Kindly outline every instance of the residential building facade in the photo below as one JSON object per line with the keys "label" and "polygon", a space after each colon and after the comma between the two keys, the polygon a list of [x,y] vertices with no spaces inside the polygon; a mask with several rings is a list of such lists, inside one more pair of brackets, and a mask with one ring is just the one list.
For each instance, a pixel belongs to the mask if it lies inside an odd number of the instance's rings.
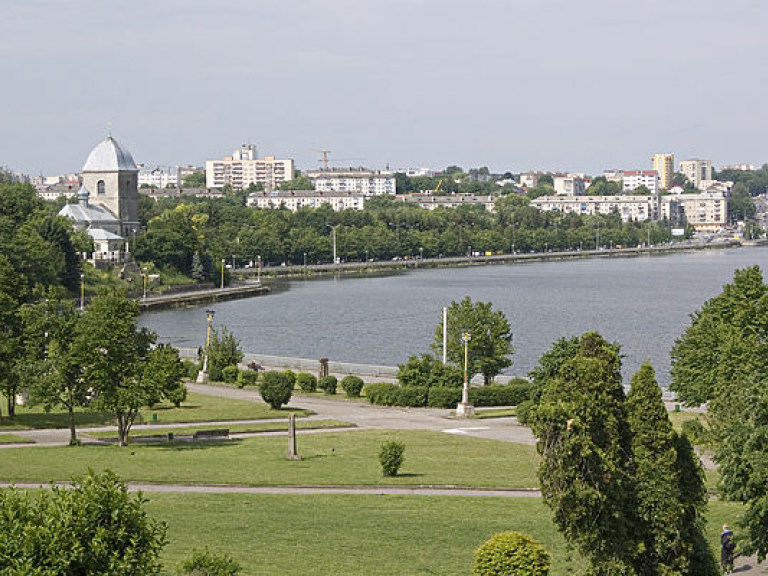
{"label": "residential building facade", "polygon": [[684,215],[687,223],[698,231],[705,232],[718,232],[726,226],[728,217],[727,196],[724,192],[708,192],[696,194],[681,194],[673,196],[661,196],[661,219],[674,220],[675,211],[678,211]]}
{"label": "residential building facade", "polygon": [[323,192],[351,192],[367,196],[371,196],[388,194],[392,195],[396,194],[396,181],[393,171],[371,170],[363,168],[331,168],[327,170],[306,171],[305,175],[310,179],[316,191]]}
{"label": "residential building facade", "polygon": [[358,210],[364,210],[366,195],[350,192],[297,191],[286,191],[258,192],[249,194],[246,202],[247,206],[255,207],[261,209],[277,209],[284,208],[294,212],[302,208],[318,208],[324,204],[330,205],[334,211],[342,211],[347,209]]}
{"label": "residential building facade", "polygon": [[675,172],[674,161],[674,154],[669,153],[667,154],[655,154],[652,159],[653,168],[657,173],[659,177],[660,187],[667,190],[671,187]]}
{"label": "residential building facade", "polygon": [[293,180],[295,172],[293,159],[278,159],[273,156],[269,156],[259,159],[257,155],[256,147],[252,145],[243,145],[240,150],[235,150],[231,156],[227,156],[219,160],[206,160],[206,188],[222,188],[227,185],[237,189],[247,188],[251,184],[256,185],[260,184],[267,190],[277,189],[282,182]]}
{"label": "residential building facade", "polygon": [[553,177],[553,183],[556,194],[564,196],[580,196],[584,194],[586,186],[584,178],[579,175],[566,174],[568,175],[558,175]]}
{"label": "residential building facade", "polygon": [[655,194],[659,192],[660,179],[658,173],[654,170],[642,171],[644,170],[634,170],[632,171],[624,171],[622,188],[625,193],[630,193],[641,186],[645,186],[651,194]]}
{"label": "residential building facade", "polygon": [[593,215],[598,214],[607,215],[617,210],[624,222],[654,220],[658,219],[659,210],[658,195],[620,195],[618,196],[585,196],[579,197],[545,196],[534,199],[530,204],[542,211],[553,211],[565,214]]}
{"label": "residential building facade", "polygon": [[702,181],[712,181],[712,165],[711,160],[692,159],[679,162],[679,172],[683,174],[694,188],[702,190]]}
{"label": "residential building facade", "polygon": [[456,208],[463,205],[482,205],[489,212],[495,212],[495,203],[499,196],[478,195],[472,194],[452,194],[440,196],[422,193],[414,193],[412,194],[401,194],[396,197],[397,200],[405,203],[416,204],[425,209],[434,210],[440,207],[450,209]]}

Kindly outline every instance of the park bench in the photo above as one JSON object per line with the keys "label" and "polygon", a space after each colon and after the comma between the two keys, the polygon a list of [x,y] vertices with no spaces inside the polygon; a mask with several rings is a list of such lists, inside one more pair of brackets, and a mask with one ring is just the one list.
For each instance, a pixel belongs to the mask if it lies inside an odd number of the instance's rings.
{"label": "park bench", "polygon": [[194,433],[193,438],[194,441],[203,440],[214,440],[229,439],[229,429],[223,428],[224,429],[219,429],[199,430]]}

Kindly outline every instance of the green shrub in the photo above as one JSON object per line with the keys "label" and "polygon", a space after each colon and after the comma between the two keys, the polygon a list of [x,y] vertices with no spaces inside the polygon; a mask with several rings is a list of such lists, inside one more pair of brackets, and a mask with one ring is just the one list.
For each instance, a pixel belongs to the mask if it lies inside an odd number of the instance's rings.
{"label": "green shrub", "polygon": [[419,356],[411,356],[406,363],[398,365],[398,381],[404,386],[461,386],[463,379],[463,374],[461,369],[454,366],[446,365],[430,354],[423,354]]}
{"label": "green shrub", "polygon": [[405,446],[403,443],[395,441],[388,441],[382,444],[379,453],[379,459],[382,469],[383,476],[392,477],[396,476],[404,460],[404,454]]}
{"label": "green shrub", "polygon": [[185,371],[185,377],[189,380],[196,380],[198,373],[201,368],[200,363],[187,359],[181,361]]}
{"label": "green shrub", "polygon": [[544,547],[528,535],[517,532],[502,532],[494,535],[476,550],[474,557],[474,574],[478,576],[545,576],[549,574],[550,564],[550,557]]}
{"label": "green shrub", "polygon": [[290,381],[291,385],[294,386],[296,382],[296,373],[289,369],[282,371],[282,374],[287,378],[289,382]]}
{"label": "green shrub", "polygon": [[244,371],[240,371],[238,377],[237,383],[238,387],[243,388],[247,386],[255,386],[257,382],[258,378],[258,372],[251,370]]}
{"label": "green shrub", "polygon": [[426,406],[428,393],[430,388],[419,386],[400,386],[390,383],[367,384],[364,389],[367,399],[371,404],[387,406],[421,407]]}
{"label": "green shrub", "polygon": [[282,405],[287,404],[292,396],[293,386],[287,376],[283,373],[275,371],[269,371],[264,373],[260,386],[260,393],[264,401],[274,409],[280,409]]}
{"label": "green shrub", "polygon": [[518,422],[523,425],[527,425],[530,424],[532,416],[534,415],[534,412],[537,405],[533,401],[529,400],[518,404],[516,411],[516,415]]}
{"label": "green shrub", "polygon": [[230,365],[223,368],[222,373],[222,380],[226,383],[233,384],[237,382],[239,373],[239,369],[234,365]]}
{"label": "green shrub", "polygon": [[533,384],[525,381],[501,385],[496,384],[487,386],[477,387],[471,387],[469,390],[469,399],[471,403],[478,407],[501,406],[515,406],[530,399],[532,393],[534,388]]}
{"label": "green shrub", "polygon": [[318,387],[323,390],[325,394],[332,395],[336,394],[337,384],[338,382],[336,377],[330,375],[321,378],[318,382]]}
{"label": "green shrub", "polygon": [[223,370],[217,366],[213,365],[209,365],[208,369],[209,379],[215,382],[222,382],[224,378],[223,375]]}
{"label": "green shrub", "polygon": [[180,407],[181,403],[187,399],[187,395],[188,391],[186,386],[182,384],[179,386],[170,390],[166,391],[165,395],[168,400],[176,407]]}
{"label": "green shrub", "polygon": [[226,553],[220,554],[211,552],[207,548],[203,551],[193,549],[192,554],[189,558],[181,563],[177,572],[179,576],[239,576],[242,567],[232,558]]}
{"label": "green shrub", "polygon": [[303,392],[308,393],[315,392],[317,389],[317,378],[312,374],[305,372],[301,372],[297,374],[296,379],[298,385]]}
{"label": "green shrub", "polygon": [[708,444],[708,437],[707,430],[699,420],[689,420],[682,423],[681,429],[682,433],[686,436],[693,445],[703,446]]}
{"label": "green shrub", "polygon": [[460,388],[449,386],[434,386],[429,388],[427,404],[429,407],[440,408],[455,408],[457,404],[461,401],[462,389]]}
{"label": "green shrub", "polygon": [[364,386],[364,382],[360,377],[350,375],[343,378],[341,382],[341,386],[345,393],[347,397],[360,397],[362,390]]}

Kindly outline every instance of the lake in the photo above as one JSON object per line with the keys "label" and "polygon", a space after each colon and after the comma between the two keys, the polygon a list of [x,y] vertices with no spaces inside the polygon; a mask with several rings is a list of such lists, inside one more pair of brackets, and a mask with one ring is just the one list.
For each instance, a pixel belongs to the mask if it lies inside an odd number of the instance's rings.
{"label": "lake", "polygon": [[326,357],[341,362],[393,365],[403,362],[411,355],[428,352],[444,306],[469,296],[474,300],[489,301],[509,318],[514,336],[514,364],[505,373],[524,376],[556,339],[593,330],[622,345],[625,378],[629,378],[645,359],[651,359],[662,387],[669,382],[669,350],[691,321],[688,316],[721,291],[723,284],[730,282],[736,269],[753,265],[768,266],[768,247],[694,251],[657,256],[502,264],[460,268],[414,269],[387,276],[363,277],[331,277],[273,282],[274,292],[267,296],[211,304],[197,308],[152,312],[141,316],[140,324],[157,332],[160,340],[181,347],[199,347],[205,342],[206,308],[215,310],[214,327],[232,331],[246,352],[307,358]]}

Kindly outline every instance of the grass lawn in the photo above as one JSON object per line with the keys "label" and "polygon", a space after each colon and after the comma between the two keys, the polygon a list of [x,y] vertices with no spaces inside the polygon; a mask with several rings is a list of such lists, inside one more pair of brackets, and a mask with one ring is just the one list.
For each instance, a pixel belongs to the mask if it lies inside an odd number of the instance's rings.
{"label": "grass lawn", "polygon": [[476,410],[474,417],[477,419],[500,418],[505,417],[516,416],[516,408],[499,408],[497,409],[482,409]]}
{"label": "grass lawn", "polygon": [[676,412],[674,411],[668,411],[669,418],[675,430],[679,432],[681,431],[683,423],[688,421],[697,420],[705,424],[704,417],[707,415],[699,412],[683,411]]}
{"label": "grass lawn", "polygon": [[[357,430],[316,434],[299,434],[297,444],[302,461],[291,461],[284,459],[288,446],[287,435],[192,443],[180,442],[152,444],[134,444],[126,448],[109,445],[102,446],[17,448],[3,453],[3,479],[7,481],[33,481],[68,480],[92,468],[96,471],[111,469],[126,480],[171,483],[208,483],[262,485],[437,485],[535,487],[538,459],[534,447],[476,438],[425,431],[383,431]],[[398,477],[389,479],[382,476],[378,456],[381,443],[392,438],[406,443],[405,460]]]}
{"label": "grass lawn", "polygon": [[[295,412],[298,417],[309,415],[312,411],[290,409],[272,410],[266,403],[227,399],[189,392],[187,401],[179,408],[167,403],[161,403],[150,409],[145,409],[141,416],[141,421],[163,423],[198,422],[228,420],[241,420],[279,418],[287,417],[290,412]],[[45,412],[42,407],[25,407],[19,406],[16,417],[11,423],[6,417],[0,421],[0,430],[58,428],[68,428],[67,412]],[[111,414],[81,410],[76,413],[77,427],[103,426],[112,424]],[[152,414],[157,415],[154,421]],[[253,397],[258,397],[255,391]]]}
{"label": "grass lawn", "polygon": [[[552,525],[550,512],[539,498],[529,498],[341,495],[147,494],[150,515],[168,522],[170,542],[164,553],[165,568],[172,569],[195,548],[209,548],[231,554],[243,567],[243,574],[276,575],[422,575],[465,576],[471,574],[474,549],[496,532],[517,530],[531,535],[541,542],[553,557],[552,576],[563,576],[580,567],[577,560],[568,561],[564,541]],[[738,505],[713,502],[709,511],[708,538],[713,547],[719,544],[719,527],[725,522],[733,524],[741,509]]]}
{"label": "grass lawn", "polygon": [[12,434],[0,434],[0,444],[9,444],[30,443],[34,444],[34,440],[29,439],[18,435]]}
{"label": "grass lawn", "polygon": [[[130,436],[136,436],[172,433],[176,434],[190,434],[203,430],[222,429],[220,425],[201,425],[203,426],[167,427],[132,429]],[[227,427],[231,433],[268,432],[273,431],[288,431],[288,422],[287,421],[279,422],[249,423],[228,425]],[[356,424],[330,419],[324,420],[296,421],[296,430],[305,429],[341,428],[356,427]],[[104,439],[118,438],[116,432],[94,432],[87,434],[88,437]]]}

